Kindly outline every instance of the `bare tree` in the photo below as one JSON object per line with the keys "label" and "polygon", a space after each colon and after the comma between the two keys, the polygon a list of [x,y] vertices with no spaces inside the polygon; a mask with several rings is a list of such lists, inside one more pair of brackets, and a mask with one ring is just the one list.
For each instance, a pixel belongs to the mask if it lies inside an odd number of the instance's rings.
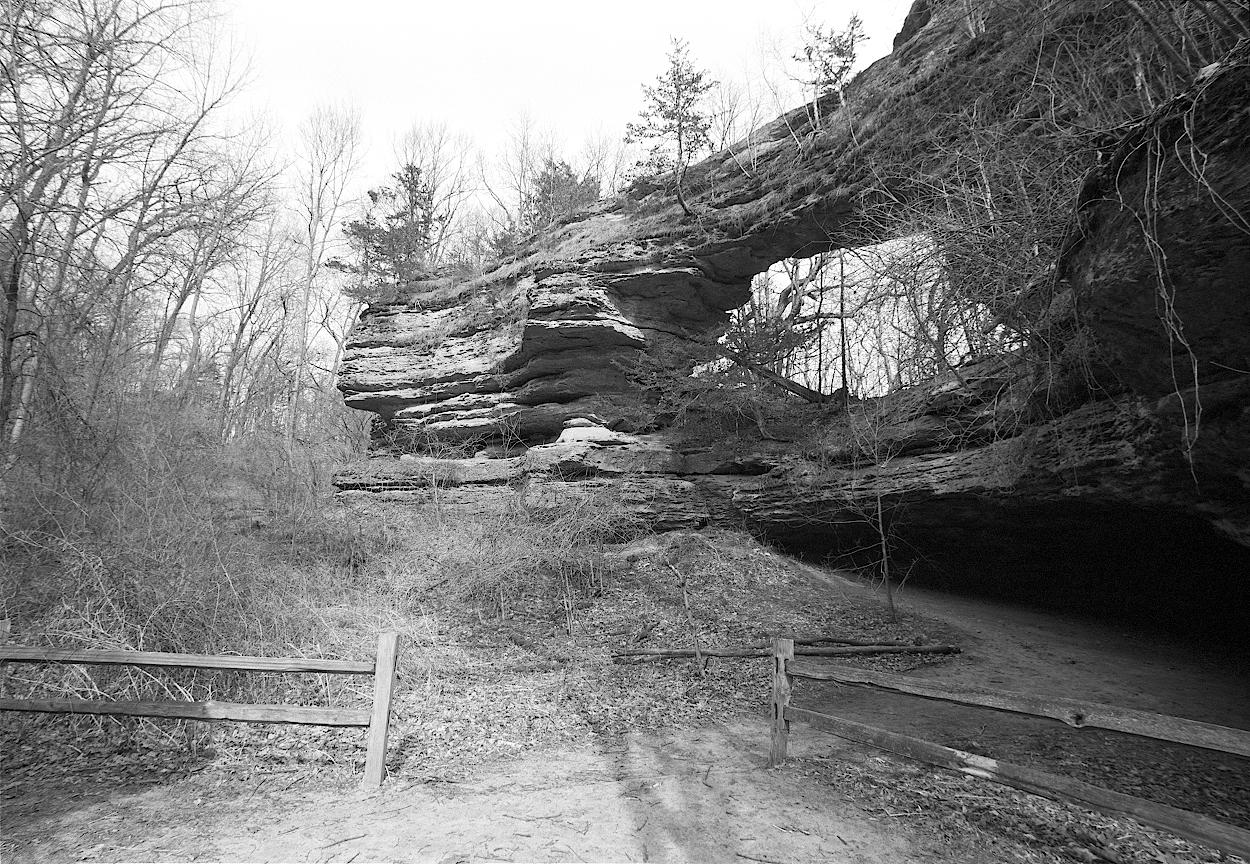
{"label": "bare tree", "polygon": [[296,164],[297,190],[296,202],[302,270],[297,292],[291,299],[288,314],[294,321],[296,336],[290,363],[286,443],[292,448],[302,418],[305,389],[316,381],[308,373],[316,305],[315,299],[346,201],[347,186],[357,166],[359,142],[359,119],[356,113],[347,109],[322,106],[313,112],[300,127],[300,138]]}
{"label": "bare tree", "polygon": [[[247,408],[257,394],[275,389],[263,386],[262,381],[273,376],[265,373],[276,368],[284,332],[282,296],[288,292],[287,281],[292,275],[299,251],[293,239],[270,221],[251,241],[246,254],[231,262],[222,278],[224,302],[218,322],[216,354],[220,356],[221,380],[217,409],[219,432],[224,441],[245,432]],[[281,389],[270,394],[275,400]]]}
{"label": "bare tree", "polygon": [[248,150],[243,161],[234,161],[227,153],[219,156],[220,177],[211,179],[199,192],[205,195],[199,221],[180,234],[171,245],[170,279],[153,291],[165,290],[157,333],[153,337],[148,385],[151,390],[160,384],[167,353],[181,325],[185,325],[190,342],[177,365],[178,374],[186,379],[200,361],[200,335],[203,325],[201,308],[214,273],[248,252],[246,234],[267,214],[271,214],[266,187],[275,176],[251,161],[255,151]]}
{"label": "bare tree", "polygon": [[[3,88],[0,92],[0,150],[7,154],[0,191],[0,281],[5,299],[0,331],[0,421],[8,464],[29,421],[41,387],[58,387],[58,397],[75,399],[81,418],[90,423],[104,389],[122,387],[117,365],[147,352],[152,342],[140,331],[152,286],[161,285],[191,235],[201,230],[227,193],[211,169],[224,143],[211,122],[238,85],[228,60],[206,50],[195,37],[209,10],[197,1],[171,3],[119,0],[89,4],[16,0],[5,5]],[[65,388],[72,382],[83,387],[72,394]]]}
{"label": "bare tree", "polygon": [[630,147],[624,143],[619,135],[611,135],[601,131],[585,137],[579,159],[582,178],[593,177],[598,178],[600,195],[614,195],[620,190],[625,181],[627,169],[632,162]]}
{"label": "bare tree", "polygon": [[492,166],[480,165],[479,170],[484,189],[495,206],[493,216],[496,232],[501,235],[502,246],[514,245],[522,228],[522,206],[544,161],[556,158],[557,150],[553,134],[548,130],[541,130],[529,115],[523,113],[512,121],[508,138],[503,149]]}
{"label": "bare tree", "polygon": [[470,166],[471,144],[465,136],[452,133],[444,123],[414,124],[401,139],[396,150],[400,166],[412,166],[419,172],[429,192],[429,205],[431,220],[434,227],[428,240],[427,265],[436,268],[444,263],[460,228],[463,211],[475,190]]}
{"label": "bare tree", "polygon": [[595,200],[606,192],[615,192],[624,181],[630,151],[628,145],[604,133],[588,135],[577,157],[566,157],[552,132],[540,127],[527,115],[522,114],[513,122],[507,142],[493,165],[480,165],[482,183],[487,197],[493,205],[485,214],[493,229],[489,234],[489,243],[496,253],[509,254],[520,241]]}

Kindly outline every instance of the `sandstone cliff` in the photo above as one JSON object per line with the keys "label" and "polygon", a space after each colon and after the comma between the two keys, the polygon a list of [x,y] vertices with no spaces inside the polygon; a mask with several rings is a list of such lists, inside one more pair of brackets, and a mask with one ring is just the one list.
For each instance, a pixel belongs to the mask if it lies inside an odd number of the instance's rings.
{"label": "sandstone cliff", "polygon": [[[660,182],[635,187],[531,241],[517,258],[467,284],[439,281],[408,287],[395,304],[368,309],[349,345],[339,384],[349,405],[379,414],[375,458],[340,473],[339,488],[490,509],[519,494],[530,506],[615,485],[639,519],[661,529],[734,518],[800,549],[850,549],[887,521],[900,559],[955,583],[1029,583],[1078,592],[1091,585],[1154,583],[1165,595],[1180,568],[1209,588],[1250,599],[1250,146],[1250,47],[1244,44],[1155,114],[1126,128],[1091,164],[1053,273],[1019,298],[1017,313],[1035,316],[1037,336],[1057,358],[1073,343],[1091,346],[1078,371],[1057,376],[1020,357],[984,358],[946,378],[855,409],[874,418],[870,447],[840,406],[802,409],[832,432],[801,450],[765,440],[752,447],[688,446],[678,436],[636,424],[640,395],[622,370],[643,352],[702,358],[748,293],[749,279],[779,259],[877,240],[869,213],[906,204],[909,179],[941,177],[950,145],[933,146],[929,136],[958,134],[932,123],[917,129],[917,104],[928,113],[987,92],[1027,120],[1031,95],[1022,72],[1038,48],[1011,18],[1012,3],[985,4],[982,33],[971,33],[960,4],[920,1],[888,56],[856,79],[845,106],[813,129],[810,110],[798,109],[759,132],[750,146],[719,153],[689,171],[690,219]],[[469,442],[477,457],[437,458],[438,448]]]}

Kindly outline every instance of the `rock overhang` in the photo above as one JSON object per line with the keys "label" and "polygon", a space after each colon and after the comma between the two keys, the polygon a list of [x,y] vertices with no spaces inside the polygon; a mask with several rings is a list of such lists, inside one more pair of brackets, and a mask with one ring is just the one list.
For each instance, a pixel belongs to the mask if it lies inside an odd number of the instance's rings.
{"label": "rock overhang", "polygon": [[[426,310],[418,303],[370,312],[352,341],[341,384],[351,405],[377,411],[418,446],[433,441],[534,452],[532,458],[493,466],[513,480],[455,486],[475,507],[522,476],[536,477],[547,498],[614,481],[642,502],[649,484],[660,490],[657,525],[689,524],[675,515],[685,506],[695,522],[721,516],[745,521],[779,537],[833,538],[838,531],[813,530],[863,508],[856,496],[879,497],[913,519],[914,543],[941,550],[960,536],[946,524],[964,525],[965,535],[996,538],[999,559],[1024,567],[1007,546],[1038,547],[1047,525],[1071,525],[1064,512],[1148,527],[1171,514],[1183,525],[1204,525],[1236,548],[1250,547],[1250,395],[1236,370],[1250,368],[1250,325],[1239,327],[1250,247],[1222,222],[1201,266],[1180,274],[1202,338],[1218,349],[1195,390],[1157,371],[1168,352],[1143,244],[1134,244],[1111,195],[1136,183],[1134,170],[1110,172],[1097,180],[1105,194],[1084,204],[1074,220],[1082,237],[1060,264],[1064,287],[1089,313],[1086,322],[1109,349],[1105,356],[1129,374],[1100,378],[1078,397],[1029,413],[1030,374],[1003,357],[995,374],[952,376],[923,397],[923,410],[893,425],[890,466],[840,468],[835,447],[799,469],[772,453],[686,453],[661,441],[635,449],[631,469],[618,471],[622,445],[603,441],[558,442],[569,421],[595,414],[613,436],[631,427],[630,412],[641,396],[625,371],[640,355],[668,351],[700,359],[748,292],[751,277],[781,258],[877,240],[859,218],[862,209],[902,193],[873,174],[872,159],[898,156],[906,170],[941,174],[943,159],[904,151],[897,142],[909,99],[953,100],[960,86],[942,78],[983,67],[1003,45],[964,34],[941,4],[918,3],[895,57],[880,61],[855,84],[877,107],[859,111],[855,139],[836,128],[814,133],[803,147],[794,147],[794,130],[809,121],[797,111],[768,127],[754,154],[759,171],[746,177],[735,154],[722,153],[691,169],[689,199],[699,217],[691,220],[660,186],[643,184],[534,240],[519,258],[476,280],[472,290],[493,298],[500,311],[491,325],[464,333],[452,304]],[[1181,235],[1219,219],[1218,201],[1178,190],[1165,228],[1181,252],[1191,248]],[[377,458],[365,473],[339,475],[342,488],[423,494],[408,470]],[[1234,135],[1214,148],[1212,165],[1228,177],[1236,207],[1246,206],[1246,142]],[[1245,58],[1225,65],[1215,82],[1222,91],[1246,87]],[[1164,111],[1130,135],[1177,135],[1176,117]],[[1193,442],[1189,432],[1199,401],[1204,423]],[[1219,120],[1190,113],[1196,129]],[[1012,425],[997,422],[1003,404],[1012,412]],[[1221,325],[1220,298],[1232,301]],[[921,145],[929,130],[913,129]]]}

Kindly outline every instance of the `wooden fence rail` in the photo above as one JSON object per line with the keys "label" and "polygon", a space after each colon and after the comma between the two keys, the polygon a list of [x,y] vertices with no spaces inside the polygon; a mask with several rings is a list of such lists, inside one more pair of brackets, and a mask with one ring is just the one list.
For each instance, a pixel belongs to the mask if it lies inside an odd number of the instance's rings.
{"label": "wooden fence rail", "polygon": [[220,721],[280,723],[368,728],[364,786],[377,788],[385,777],[385,759],[399,647],[398,633],[381,633],[374,662],[317,659],[203,655],[85,649],[79,650],[0,645],[0,670],[8,663],[58,663],[128,665],[292,673],[296,672],[371,675],[375,678],[372,709],[354,709],[304,706],[245,704],[212,701],[156,702],[14,698],[0,695],[0,710],[133,716]]}
{"label": "wooden fence rail", "polygon": [[[900,654],[957,654],[961,650],[954,645],[866,644],[857,646],[825,647],[801,647],[793,649],[795,654],[801,656],[831,657],[836,656]],[[684,658],[700,656],[726,658],[765,658],[773,656],[768,648],[728,648],[709,647],[700,649],[668,648],[627,648],[614,651],[613,657],[624,657]]]}
{"label": "wooden fence rail", "polygon": [[791,720],[802,720],[819,729],[853,741],[1046,797],[1108,814],[1128,816],[1150,826],[1167,830],[1184,838],[1250,860],[1250,832],[1197,814],[1034,769],[994,760],[885,730],[791,705],[792,679],[796,677],[869,686],[967,705],[992,708],[1059,720],[1077,728],[1093,726],[1241,755],[1250,752],[1250,732],[1195,721],[1076,700],[1041,697],[1009,691],[946,684],[857,668],[795,663],[793,643],[787,639],[773,639],[772,653],[774,666],[770,768],[785,761]]}
{"label": "wooden fence rail", "polygon": [[1013,691],[944,683],[846,666],[820,666],[792,663],[788,673],[799,678],[872,686],[932,699],[991,708],[1058,720],[1075,728],[1094,727],[1200,747],[1250,758],[1250,732],[1208,723],[1070,698],[1043,696]]}
{"label": "wooden fence rail", "polygon": [[311,658],[279,658],[236,655],[208,655],[93,649],[60,649],[25,646],[0,646],[0,659],[10,662],[99,664],[107,665],[168,666],[172,667],[248,671],[263,671],[284,673],[307,672],[337,674],[354,674],[373,675],[376,663],[369,661],[353,661]]}

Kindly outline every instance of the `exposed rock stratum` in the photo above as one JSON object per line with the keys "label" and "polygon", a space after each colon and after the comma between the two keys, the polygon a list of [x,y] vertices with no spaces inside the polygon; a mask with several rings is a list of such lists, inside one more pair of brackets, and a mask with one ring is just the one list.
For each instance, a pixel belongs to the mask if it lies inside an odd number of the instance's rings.
{"label": "exposed rock stratum", "polygon": [[756,275],[780,259],[875,242],[873,223],[864,213],[906,201],[907,181],[886,183],[875,166],[890,165],[890,177],[940,178],[947,165],[916,112],[975,98],[989,75],[1024,101],[1028,80],[1013,83],[1012,65],[1031,60],[1005,4],[987,4],[983,34],[971,36],[956,3],[917,1],[891,54],[861,74],[848,91],[847,107],[824,105],[819,129],[805,106],[753,135],[751,146],[722,151],[690,169],[685,182],[689,216],[663,184],[643,182],[532,239],[517,256],[481,277],[405,286],[395,302],[368,308],[351,339],[339,380],[349,406],[377,413],[373,458],[342,470],[335,482],[345,493],[396,496],[484,512],[612,491],[637,520],[659,530],[735,519],[802,551],[846,549],[864,540],[873,512],[894,522],[903,558],[918,562],[916,576],[1038,595],[1063,592],[1113,606],[1205,593],[1221,595],[1226,609],[1250,599],[1250,192],[1250,46],[1243,44],[1105,150],[1073,206],[1069,238],[1049,280],[1021,301],[1037,308],[1039,329],[1057,344],[1078,331],[1095,346],[1082,377],[1058,395],[1019,357],[979,358],[928,385],[886,397],[871,454],[856,445],[855,426],[834,407],[813,410],[813,422],[845,425],[845,436],[803,453],[781,443],[684,445],[663,429],[638,423],[641,395],[625,371],[643,354],[704,360]]}

